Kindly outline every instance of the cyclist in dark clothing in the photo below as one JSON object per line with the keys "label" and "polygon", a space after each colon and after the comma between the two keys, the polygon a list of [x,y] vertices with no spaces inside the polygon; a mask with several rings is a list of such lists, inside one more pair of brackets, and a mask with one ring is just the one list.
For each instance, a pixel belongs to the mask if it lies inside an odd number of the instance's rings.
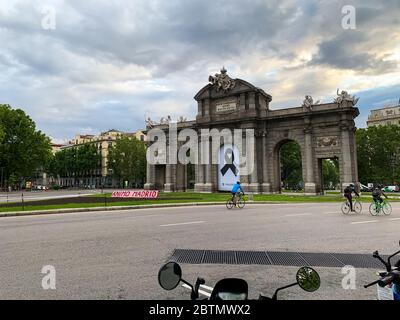
{"label": "cyclist in dark clothing", "polygon": [[354,212],[353,206],[352,195],[353,191],[354,193],[358,198],[359,196],[359,195],[355,189],[355,188],[354,184],[351,184],[345,188],[344,191],[344,198],[345,196],[348,200],[350,205],[351,212]]}
{"label": "cyclist in dark clothing", "polygon": [[382,189],[383,187],[383,185],[378,185],[374,190],[372,193],[373,201],[376,203],[380,202],[379,203],[381,204],[383,202],[382,195],[387,199],[388,198],[384,193]]}

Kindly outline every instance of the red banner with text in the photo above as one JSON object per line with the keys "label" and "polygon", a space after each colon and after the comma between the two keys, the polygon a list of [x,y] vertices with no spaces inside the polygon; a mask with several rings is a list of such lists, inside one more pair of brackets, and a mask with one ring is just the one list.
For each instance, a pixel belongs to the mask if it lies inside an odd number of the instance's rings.
{"label": "red banner with text", "polygon": [[125,191],[116,191],[112,192],[112,198],[129,198],[148,199],[154,199],[158,198],[159,192],[158,190],[137,190],[127,191],[123,190]]}

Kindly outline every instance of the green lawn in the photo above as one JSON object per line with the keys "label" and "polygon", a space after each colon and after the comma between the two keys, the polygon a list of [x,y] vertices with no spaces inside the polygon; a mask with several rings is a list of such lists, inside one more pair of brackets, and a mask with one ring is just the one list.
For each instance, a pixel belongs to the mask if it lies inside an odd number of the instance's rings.
{"label": "green lawn", "polygon": [[[202,202],[225,202],[230,195],[227,193],[217,193],[211,194],[205,193],[183,192],[177,193],[160,193],[159,198],[150,200],[123,200],[111,203],[109,201],[106,206],[130,206],[156,204],[197,203]],[[254,195],[254,201],[257,202],[263,201],[270,202],[291,202],[295,203],[314,202],[337,202],[339,203],[344,201],[344,198],[338,193],[319,196],[309,196],[297,194]],[[24,211],[78,208],[82,208],[105,207],[105,202],[95,203],[73,203],[74,198],[70,198],[71,203],[68,203],[56,205],[43,205],[33,206],[26,203]],[[16,203],[14,207],[0,208],[0,212],[23,211],[20,203]],[[359,200],[365,203],[371,202],[371,195],[362,195]],[[92,195],[95,197],[103,197],[110,198],[111,194],[109,193]],[[400,201],[397,197],[389,197],[389,201]]]}

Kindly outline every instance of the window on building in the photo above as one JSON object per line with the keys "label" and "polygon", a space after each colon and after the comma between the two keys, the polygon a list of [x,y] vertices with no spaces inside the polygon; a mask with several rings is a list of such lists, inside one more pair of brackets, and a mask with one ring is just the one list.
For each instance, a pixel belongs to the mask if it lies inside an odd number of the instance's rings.
{"label": "window on building", "polygon": [[144,141],[144,135],[141,135],[140,138],[141,141]]}

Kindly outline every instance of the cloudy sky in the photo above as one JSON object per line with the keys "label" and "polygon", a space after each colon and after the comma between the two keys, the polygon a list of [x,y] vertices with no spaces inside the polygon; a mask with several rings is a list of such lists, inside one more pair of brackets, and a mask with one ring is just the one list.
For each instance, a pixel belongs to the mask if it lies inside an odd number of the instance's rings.
{"label": "cloudy sky", "polygon": [[[107,0],[60,0],[44,1],[0,0],[0,102],[24,109],[36,122],[37,126],[57,142],[71,139],[76,133],[95,134],[113,128],[125,131],[133,131],[144,126],[144,117],[151,116],[154,120],[169,114],[174,118],[183,115],[194,119],[197,108],[193,97],[208,81],[208,75],[217,73],[224,65],[231,77],[244,79],[263,89],[273,97],[271,109],[299,106],[307,93],[327,103],[332,100],[338,88],[360,97],[359,106],[361,114],[357,120],[358,127],[364,127],[370,109],[396,103],[400,97],[400,0],[353,1],[229,0],[154,0],[111,1]],[[349,23],[341,9],[347,4],[355,8],[355,29],[343,29],[342,19]]]}

